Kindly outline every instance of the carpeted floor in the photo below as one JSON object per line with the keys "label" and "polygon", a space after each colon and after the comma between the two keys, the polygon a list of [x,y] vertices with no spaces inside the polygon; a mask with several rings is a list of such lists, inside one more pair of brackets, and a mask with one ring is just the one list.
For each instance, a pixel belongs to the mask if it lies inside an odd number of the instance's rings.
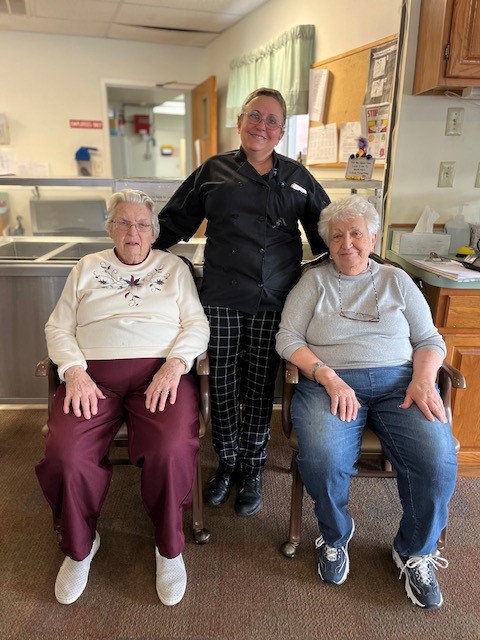
{"label": "carpeted floor", "polygon": [[[323,584],[316,574],[313,545],[317,533],[310,500],[306,498],[302,544],[295,559],[285,559],[278,551],[287,531],[290,481],[288,473],[289,455],[275,419],[265,482],[265,507],[256,517],[241,519],[233,514],[233,495],[223,508],[206,508],[207,524],[213,534],[209,545],[200,546],[191,541],[189,512],[185,517],[187,544],[184,555],[188,574],[187,593],[181,604],[169,609],[157,600],[154,583],[154,548],[152,528],[139,499],[139,471],[131,467],[115,467],[113,481],[99,524],[102,545],[93,563],[88,588],[75,605],[61,606],[54,599],[53,584],[63,557],[56,544],[51,527],[50,512],[36,482],[33,468],[44,452],[39,430],[45,419],[46,411],[0,411],[0,433],[1,533],[0,640],[318,640],[409,640],[413,638],[456,640],[480,640],[480,585],[479,562],[480,478],[460,478],[450,511],[447,555],[451,566],[438,574],[446,602],[441,610],[429,612],[419,610],[407,600],[389,551],[400,513],[394,480],[360,478],[353,480],[350,506],[358,527],[350,547],[351,568],[347,582],[339,588]],[[202,445],[204,478],[214,469],[215,462],[207,436]]]}

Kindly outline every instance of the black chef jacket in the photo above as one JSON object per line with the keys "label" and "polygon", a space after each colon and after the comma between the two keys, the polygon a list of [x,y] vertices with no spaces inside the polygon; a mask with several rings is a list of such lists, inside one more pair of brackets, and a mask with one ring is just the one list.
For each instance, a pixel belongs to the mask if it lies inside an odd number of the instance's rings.
{"label": "black chef jacket", "polygon": [[273,153],[273,169],[262,178],[247,160],[245,152],[241,149],[219,154],[208,159],[183,182],[160,213],[160,235],[153,248],[166,249],[181,240],[188,241],[206,217],[207,221],[203,276],[200,298],[204,305],[221,306],[252,314],[258,311],[281,310],[287,295],[299,279],[302,254],[301,235],[297,224],[301,222],[314,256],[328,249],[318,234],[317,225],[321,211],[330,201],[324,190],[303,165],[289,158]]}

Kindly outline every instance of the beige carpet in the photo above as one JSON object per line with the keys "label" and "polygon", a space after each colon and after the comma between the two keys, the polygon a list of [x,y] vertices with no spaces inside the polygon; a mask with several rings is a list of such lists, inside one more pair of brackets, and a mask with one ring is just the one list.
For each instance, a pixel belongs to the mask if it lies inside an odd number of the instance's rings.
{"label": "beige carpet", "polygon": [[[265,481],[265,507],[256,517],[243,519],[234,516],[233,497],[222,508],[205,510],[212,537],[210,544],[202,547],[191,541],[189,512],[184,519],[188,542],[184,553],[188,574],[187,594],[179,606],[166,608],[157,599],[154,583],[154,553],[152,529],[139,498],[139,471],[132,467],[115,467],[113,483],[98,527],[103,543],[92,565],[90,583],[81,598],[73,605],[63,606],[54,601],[53,584],[63,557],[54,540],[49,511],[38,486],[32,467],[42,455],[43,445],[39,432],[45,411],[0,411],[1,553],[0,640],[258,640],[409,640],[413,639],[480,640],[480,592],[479,557],[480,478],[460,478],[451,507],[447,555],[451,566],[438,574],[446,602],[440,611],[424,612],[414,607],[406,598],[390,555],[390,546],[400,515],[394,479],[355,479],[352,484],[351,507],[358,528],[350,545],[351,569],[347,582],[339,588],[323,584],[317,576],[312,543],[317,533],[310,500],[305,501],[303,542],[295,559],[287,560],[277,551],[286,534],[289,503],[289,454],[275,420]],[[213,470],[215,463],[208,437],[203,442],[204,477]]]}

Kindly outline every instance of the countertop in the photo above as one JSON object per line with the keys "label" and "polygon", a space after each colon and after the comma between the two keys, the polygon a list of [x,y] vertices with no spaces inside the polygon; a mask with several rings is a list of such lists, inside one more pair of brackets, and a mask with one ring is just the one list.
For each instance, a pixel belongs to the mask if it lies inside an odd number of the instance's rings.
{"label": "countertop", "polygon": [[[387,250],[386,257],[391,261],[396,262],[412,275],[420,278],[425,282],[433,286],[455,289],[480,289],[480,280],[472,280],[458,281],[454,279],[441,276],[420,267],[412,262],[412,260],[425,260],[425,255],[400,255],[391,250]],[[454,258],[454,256],[448,256],[446,257]]]}

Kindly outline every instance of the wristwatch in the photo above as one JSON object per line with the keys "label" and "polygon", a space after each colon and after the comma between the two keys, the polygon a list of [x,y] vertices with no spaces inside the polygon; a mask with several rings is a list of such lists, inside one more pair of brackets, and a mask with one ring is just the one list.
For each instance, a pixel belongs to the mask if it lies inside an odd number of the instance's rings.
{"label": "wristwatch", "polygon": [[318,361],[313,364],[311,375],[312,375],[312,379],[315,380],[315,374],[317,370],[317,369],[328,366],[326,364],[320,361]]}

